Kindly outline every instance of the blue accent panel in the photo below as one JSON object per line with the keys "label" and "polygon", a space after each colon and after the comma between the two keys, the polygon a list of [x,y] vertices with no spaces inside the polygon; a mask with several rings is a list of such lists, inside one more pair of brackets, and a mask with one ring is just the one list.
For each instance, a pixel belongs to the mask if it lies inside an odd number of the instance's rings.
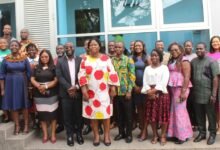
{"label": "blue accent panel", "polygon": [[67,18],[66,5],[66,1],[64,0],[57,0],[57,10],[58,20],[57,18],[58,23],[57,21],[58,27],[58,34],[68,34],[67,31],[67,25],[66,27],[67,23]]}
{"label": "blue accent panel", "polygon": [[[68,42],[72,42],[74,44],[75,48],[75,54],[76,56],[80,56],[81,54],[85,53],[84,47],[77,47],[75,43],[76,43],[76,38],[74,37],[70,37],[72,38],[59,38],[58,40],[58,44],[63,44],[64,45],[68,40]],[[100,36],[100,38],[99,38],[101,42],[101,43],[104,47],[105,43],[104,44],[105,37],[104,36]],[[104,48],[103,46],[103,49],[105,52]]]}
{"label": "blue accent panel", "polygon": [[[125,44],[125,46],[128,50],[130,46],[130,42],[133,41],[137,40],[141,40],[145,43],[147,51],[147,52],[149,55],[152,50],[153,48],[154,50],[154,43],[157,39],[157,35],[156,32],[153,32],[149,33],[141,33],[125,34],[123,36],[123,40]],[[109,41],[113,41],[115,40],[115,36],[111,35],[109,35]]]}
{"label": "blue accent panel", "polygon": [[165,7],[163,11],[164,15],[164,24],[182,23],[203,22],[204,20],[203,8],[203,4],[202,0],[173,0],[177,2],[173,4],[166,3],[166,0],[163,1],[164,6],[164,8],[166,4],[166,9]]}
{"label": "blue accent panel", "polygon": [[165,32],[161,32],[160,36],[161,38],[162,41],[163,39],[165,46],[166,51],[168,47],[172,42],[177,42],[181,44],[182,44],[187,40],[191,40],[194,44],[194,45],[199,42],[204,42],[208,45],[207,46],[209,45],[209,30],[194,30],[190,31],[173,31]]}

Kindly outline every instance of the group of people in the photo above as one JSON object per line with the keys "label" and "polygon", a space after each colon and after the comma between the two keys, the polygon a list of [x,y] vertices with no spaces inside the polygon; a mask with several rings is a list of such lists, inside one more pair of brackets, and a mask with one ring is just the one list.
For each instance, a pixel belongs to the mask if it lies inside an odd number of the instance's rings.
{"label": "group of people", "polygon": [[[140,40],[132,41],[130,47],[130,53],[126,52],[124,42],[120,41],[110,41],[108,47],[109,49],[108,54],[101,53],[101,44],[99,40],[95,38],[85,40],[85,49],[86,53],[79,56],[74,55],[75,48],[73,42],[68,42],[63,45],[56,46],[57,57],[54,60],[49,50],[38,50],[38,46],[28,39],[29,33],[27,29],[21,29],[21,42],[6,36],[0,37],[0,68],[1,108],[4,112],[4,122],[8,122],[12,113],[11,117],[15,124],[14,133],[16,135],[20,133],[29,134],[30,119],[36,126],[36,118],[39,119],[39,126],[43,132],[42,142],[45,143],[49,141],[56,144],[56,137],[57,123],[59,127],[64,125],[66,132],[67,145],[74,146],[74,134],[76,134],[76,140],[79,145],[84,143],[82,133],[88,134],[92,129],[93,135],[93,145],[96,146],[100,145],[100,130],[104,129],[104,143],[107,147],[111,145],[110,129],[118,126],[118,134],[114,138],[115,142],[124,138],[126,143],[131,143],[133,139],[132,130],[138,125],[141,131],[138,137],[138,141],[143,142],[148,138],[148,125],[151,125],[153,136],[150,143],[155,144],[159,141],[161,145],[165,145],[168,138],[178,144],[182,144],[193,137],[193,130],[198,130],[200,134],[192,141],[197,142],[206,139],[206,115],[208,118],[209,125],[208,129],[210,133],[207,142],[208,145],[214,144],[216,136],[220,131],[220,108],[219,99],[220,93],[219,82],[220,36],[213,36],[210,41],[210,50],[208,53],[206,44],[202,42],[195,44],[196,55],[193,51],[193,43],[190,41],[185,41],[183,45],[175,42],[168,45],[168,52],[164,52],[164,44],[162,40],[155,41],[155,48],[147,55],[146,44]],[[23,115],[24,124],[21,126],[20,115]],[[48,126],[51,126],[51,132],[48,134]],[[84,124],[86,131],[82,131]],[[6,29],[11,26],[5,25]],[[157,131],[161,129],[160,135]]]}

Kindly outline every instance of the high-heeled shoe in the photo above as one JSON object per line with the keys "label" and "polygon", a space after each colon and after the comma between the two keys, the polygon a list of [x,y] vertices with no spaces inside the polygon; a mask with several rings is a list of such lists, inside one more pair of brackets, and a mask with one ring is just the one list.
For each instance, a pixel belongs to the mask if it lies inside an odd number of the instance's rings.
{"label": "high-heeled shoe", "polygon": [[100,141],[97,142],[93,141],[93,145],[96,147],[100,145]]}
{"label": "high-heeled shoe", "polygon": [[100,145],[100,137],[96,142],[95,138],[93,141],[93,145],[97,147],[98,146]]}
{"label": "high-heeled shoe", "polygon": [[145,138],[141,137],[139,138],[138,139],[139,142],[143,142],[143,141],[147,140],[147,137],[143,137]]}
{"label": "high-heeled shoe", "polygon": [[160,145],[163,146],[165,145],[167,141],[166,138],[167,137],[161,137],[160,140]]}
{"label": "high-heeled shoe", "polygon": [[158,141],[158,137],[156,136],[157,137],[153,137],[153,139],[151,141],[152,144],[156,144]]}
{"label": "high-heeled shoe", "polygon": [[110,138],[108,143],[107,141],[106,143],[106,139],[104,137],[104,142],[103,142],[105,146],[110,146],[111,144]]}
{"label": "high-heeled shoe", "polygon": [[52,144],[56,143],[56,136],[53,140],[52,136],[50,140]]}
{"label": "high-heeled shoe", "polygon": [[[145,131],[144,131],[140,133],[138,139],[139,142],[143,142],[143,141],[147,140],[148,136],[147,132]],[[145,133],[144,134],[144,132],[145,132]]]}
{"label": "high-heeled shoe", "polygon": [[29,125],[27,124],[25,124],[24,129],[22,134],[25,135],[29,133]]}
{"label": "high-heeled shoe", "polygon": [[19,125],[15,125],[14,134],[14,135],[18,135],[20,132],[20,126]]}
{"label": "high-heeled shoe", "polygon": [[47,143],[48,142],[48,138],[43,137],[42,139],[42,143]]}

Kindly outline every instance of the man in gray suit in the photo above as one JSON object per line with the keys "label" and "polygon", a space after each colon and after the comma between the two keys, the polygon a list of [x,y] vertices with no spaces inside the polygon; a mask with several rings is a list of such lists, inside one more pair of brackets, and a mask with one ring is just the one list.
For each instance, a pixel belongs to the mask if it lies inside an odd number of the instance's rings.
{"label": "man in gray suit", "polygon": [[66,56],[63,57],[59,59],[57,63],[57,67],[56,71],[59,82],[60,89],[59,89],[62,105],[63,110],[64,124],[66,129],[67,137],[67,145],[72,146],[74,145],[73,136],[74,133],[76,133],[76,139],[78,144],[80,145],[84,143],[84,141],[81,133],[82,127],[82,94],[78,84],[78,80],[77,75],[79,71],[81,61],[81,57],[74,56],[74,47],[73,43],[69,42],[67,42],[64,47]]}

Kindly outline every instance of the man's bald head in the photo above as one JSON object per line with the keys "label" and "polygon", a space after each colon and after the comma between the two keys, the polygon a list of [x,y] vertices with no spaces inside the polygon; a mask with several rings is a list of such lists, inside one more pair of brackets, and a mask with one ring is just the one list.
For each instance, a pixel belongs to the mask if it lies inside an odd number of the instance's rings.
{"label": "man's bald head", "polygon": [[23,28],[22,30],[21,28],[20,35],[21,40],[28,40],[29,36],[29,30],[25,28]]}

